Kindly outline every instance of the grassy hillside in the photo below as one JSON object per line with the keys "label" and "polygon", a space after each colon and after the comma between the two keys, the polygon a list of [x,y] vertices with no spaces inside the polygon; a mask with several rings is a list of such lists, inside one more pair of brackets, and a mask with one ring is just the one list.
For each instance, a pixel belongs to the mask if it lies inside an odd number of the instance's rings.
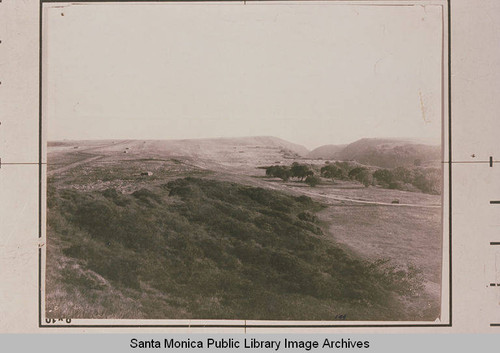
{"label": "grassy hillside", "polygon": [[188,177],[126,194],[114,189],[83,191],[48,188],[48,235],[46,297],[47,317],[93,318],[160,318],[320,320],[333,320],[336,314],[347,314],[347,320],[405,320],[434,319],[434,314],[412,308],[407,302],[418,301],[422,293],[422,277],[415,268],[397,268],[383,261],[367,262],[347,253],[322,232],[324,226],[313,214],[324,207],[305,196],[295,197],[283,193],[226,182]]}

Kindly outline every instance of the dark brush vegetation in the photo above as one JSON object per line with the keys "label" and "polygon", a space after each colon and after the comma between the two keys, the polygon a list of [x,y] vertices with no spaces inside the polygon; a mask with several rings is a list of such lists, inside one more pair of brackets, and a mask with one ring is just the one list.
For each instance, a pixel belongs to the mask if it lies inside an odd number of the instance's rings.
{"label": "dark brush vegetation", "polygon": [[312,187],[316,186],[321,183],[321,179],[318,177],[314,175],[308,175],[305,180],[304,182],[310,186]]}
{"label": "dark brush vegetation", "polygon": [[[59,254],[49,245],[48,258],[58,257],[60,273],[54,273],[57,266],[47,267],[47,312],[55,316],[91,318],[96,317],[127,317],[126,312],[135,313],[129,318],[191,318],[331,320],[339,313],[346,313],[351,320],[397,320],[424,319],[421,312],[409,312],[404,303],[422,292],[422,276],[415,268],[404,269],[392,267],[385,261],[367,262],[349,254],[324,235],[318,218],[313,214],[323,207],[306,196],[295,197],[279,192],[232,183],[188,177],[126,195],[113,189],[102,191],[84,192],[68,189],[59,191],[49,186],[48,203],[48,243],[58,243]],[[88,302],[87,309],[74,310],[75,295],[79,302]],[[99,312],[92,311],[97,304],[102,308]],[[112,301],[108,293],[115,293]]]}

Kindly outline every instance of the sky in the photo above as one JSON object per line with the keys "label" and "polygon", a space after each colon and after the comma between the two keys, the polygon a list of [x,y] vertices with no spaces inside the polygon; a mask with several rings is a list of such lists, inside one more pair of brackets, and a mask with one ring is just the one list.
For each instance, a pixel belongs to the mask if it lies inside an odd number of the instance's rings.
{"label": "sky", "polygon": [[44,4],[43,63],[43,114],[48,140],[77,139],[178,139],[251,136],[274,136],[312,148],[327,144],[343,144],[367,137],[410,138],[433,144],[441,144],[442,58],[442,7],[437,5],[417,6],[372,6],[337,2],[311,3],[198,3],[100,4]]}

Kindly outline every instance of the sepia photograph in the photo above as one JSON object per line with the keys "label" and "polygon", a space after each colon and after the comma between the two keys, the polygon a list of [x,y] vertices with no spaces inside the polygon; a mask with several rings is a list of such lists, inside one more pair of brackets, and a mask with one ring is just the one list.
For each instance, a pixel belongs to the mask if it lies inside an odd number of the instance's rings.
{"label": "sepia photograph", "polygon": [[42,124],[47,165],[46,182],[43,318],[127,320],[239,320],[354,322],[440,322],[447,295],[444,285],[447,211],[446,194],[447,171],[443,164],[446,145],[444,34],[445,14],[441,3],[312,1],[236,2],[52,3],[43,4],[42,95]]}

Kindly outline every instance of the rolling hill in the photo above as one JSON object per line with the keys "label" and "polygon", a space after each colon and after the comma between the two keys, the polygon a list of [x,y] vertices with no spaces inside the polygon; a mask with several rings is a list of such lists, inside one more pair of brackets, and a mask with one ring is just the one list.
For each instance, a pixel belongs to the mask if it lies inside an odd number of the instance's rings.
{"label": "rolling hill", "polygon": [[306,157],[314,159],[335,159],[338,153],[342,151],[347,145],[335,145],[331,144],[333,145],[324,145],[317,148],[308,153]]}
{"label": "rolling hill", "polygon": [[52,141],[48,141],[49,154],[52,159],[57,159],[57,154],[77,153],[89,153],[107,155],[125,152],[129,155],[124,157],[141,155],[143,157],[177,156],[210,159],[222,161],[229,155],[243,153],[248,153],[261,156],[266,155],[271,158],[286,157],[290,158],[305,157],[309,152],[308,148],[273,136],[256,136],[254,137],[214,138],[167,140],[92,140]]}
{"label": "rolling hill", "polygon": [[426,165],[430,163],[439,161],[441,158],[441,150],[440,146],[426,145],[405,140],[374,138],[364,138],[345,146],[327,145],[317,148],[307,155],[313,158],[333,159],[342,160],[353,160],[363,164],[387,168],[394,168],[399,166]]}

